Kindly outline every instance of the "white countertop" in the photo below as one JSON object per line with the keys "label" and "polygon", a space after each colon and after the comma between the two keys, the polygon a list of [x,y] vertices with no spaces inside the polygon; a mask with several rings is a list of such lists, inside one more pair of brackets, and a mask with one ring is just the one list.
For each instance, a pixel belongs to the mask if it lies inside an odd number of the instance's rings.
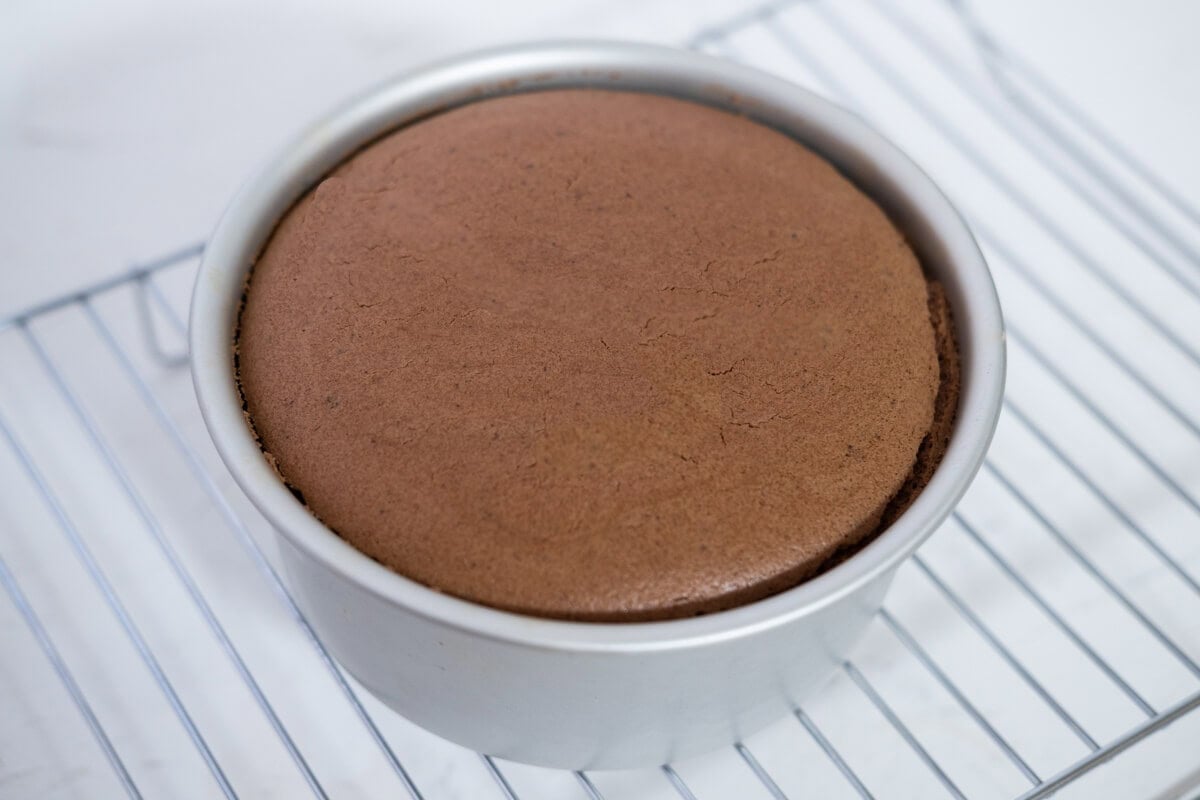
{"label": "white countertop", "polygon": [[[239,181],[302,126],[354,92],[413,66],[480,46],[557,37],[629,38],[676,44],[747,6],[732,0],[552,3],[547,0],[426,4],[349,0],[337,4],[116,0],[103,6],[64,0],[11,6],[0,12],[0,318],[205,238]],[[369,747],[279,606],[232,550],[195,535],[224,525],[212,505],[197,493],[161,438],[147,437],[145,415],[102,364],[103,350],[79,320],[66,314],[34,326],[111,436],[169,535],[184,537],[180,546],[249,659],[268,677],[287,676],[269,686],[333,796],[372,797],[392,776]],[[972,6],[993,35],[1034,64],[1189,202],[1200,207],[1200,47],[1200,4],[1181,2],[978,0]],[[137,765],[148,795],[212,797],[214,787],[150,689],[113,678],[141,668],[132,656],[106,653],[102,635],[113,623],[74,566],[59,574],[48,543],[60,536],[0,438],[0,549],[126,747],[146,755]],[[215,675],[236,680],[194,615],[167,613],[168,599],[186,599],[138,534],[141,524],[102,465],[82,451],[68,410],[42,374],[12,329],[0,343],[0,410],[38,447],[36,458],[114,563],[113,572],[153,639],[165,641],[163,661],[179,670],[183,691],[207,691]],[[90,739],[4,595],[0,598],[0,797],[91,797],[95,786],[114,786]],[[1099,433],[1017,346],[1009,389],[1072,440],[1071,455],[1107,468],[1105,489],[1180,542],[1179,559],[1196,573],[1200,564],[1200,524],[1171,503]],[[886,130],[960,200],[1037,254],[1052,282],[1075,275],[1073,265],[988,191],[968,167],[940,163],[945,145],[847,63],[845,76]],[[1182,797],[1199,777],[1200,715],[1194,714],[1066,792],[1063,797]],[[1196,440],[1140,410],[1146,399],[1081,342],[1078,363],[1064,367],[1106,408],[1138,408],[1135,433],[1190,490],[1200,490]],[[427,798],[493,796],[497,790],[478,761],[391,715],[385,732],[415,765]],[[1033,495],[1063,514],[1063,525],[1086,532],[1100,518],[1009,415],[991,452]],[[232,771],[267,783],[280,798],[302,788],[289,761],[274,751],[269,768],[252,745],[271,732],[243,698],[199,711],[207,730],[226,733]],[[1129,329],[1131,353],[1146,335],[1144,367],[1162,393],[1197,418],[1197,371],[1172,356],[1081,273],[1078,302],[1102,324]],[[792,728],[755,738],[751,746],[792,797],[818,796],[846,785],[792,721]],[[121,294],[97,302],[190,440],[206,448],[184,371],[157,371],[140,347],[129,298]],[[863,668],[886,677],[894,699],[936,743],[953,744],[956,717],[939,715],[945,699],[891,662],[876,635],[862,649]],[[1005,269],[997,279],[1011,319],[1071,354],[1075,341],[1042,298]],[[991,478],[979,478],[963,508],[1018,553],[1029,525]],[[1146,283],[1133,289],[1199,350],[1196,304],[1131,256],[1128,269],[1146,269]],[[701,799],[732,797],[749,783],[745,767],[730,751],[680,768]],[[1082,235],[1110,236],[1045,176],[1012,164],[1017,183],[1037,187],[1050,219]],[[1114,656],[1157,698],[1170,699],[1183,679],[1140,654],[1113,625]],[[525,797],[583,796],[574,781],[518,766],[504,766]],[[1090,702],[1091,683],[1075,685],[1072,700],[1096,727],[1114,736],[1132,724],[1121,707]],[[673,797],[661,777],[609,775],[598,780],[607,798]],[[768,38],[752,31],[733,40],[747,60],[769,69],[795,68]],[[919,621],[928,608],[912,570],[900,578],[894,611]],[[814,706],[846,741],[857,735],[836,722],[851,690],[841,685]],[[932,564],[965,557],[952,524],[925,549]],[[975,782],[999,799],[1020,780],[979,765]],[[257,537],[266,527],[222,477],[221,489]],[[922,797],[936,782],[909,763],[914,783],[892,786],[897,797]],[[878,752],[875,776],[903,773],[902,745]],[[930,83],[931,102],[947,114],[980,115]],[[1175,598],[1132,562],[1126,578],[1160,598]],[[1200,623],[1187,616],[1172,620],[1194,651],[1200,647]],[[1093,597],[1082,580],[1063,602],[1084,616]],[[968,651],[954,645],[941,654],[960,675],[970,675]],[[187,297],[186,274],[163,279],[178,311]],[[913,0],[902,7],[921,22],[942,0]],[[1066,661],[1046,668],[1070,695],[1074,676]],[[819,774],[786,772],[801,754],[825,765]],[[981,127],[971,132],[979,147],[1013,147]],[[194,784],[175,774],[174,747],[184,748]],[[926,633],[935,646],[946,619],[929,617]],[[68,573],[94,605],[80,610]],[[1042,731],[1025,730],[1030,748],[1040,747]],[[925,75],[916,65],[904,75],[924,85]],[[1004,605],[998,612],[1012,623],[1024,618]],[[180,636],[195,627],[204,647]],[[854,19],[862,0],[842,5]],[[373,714],[390,714],[368,699]]]}

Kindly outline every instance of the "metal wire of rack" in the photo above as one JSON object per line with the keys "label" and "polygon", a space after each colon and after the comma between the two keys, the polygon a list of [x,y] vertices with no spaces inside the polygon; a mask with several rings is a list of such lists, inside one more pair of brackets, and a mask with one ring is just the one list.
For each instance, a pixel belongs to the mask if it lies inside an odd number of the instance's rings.
{"label": "metal wire of rack", "polygon": [[[290,595],[260,539],[265,527],[216,465],[181,373],[186,282],[202,249],[195,245],[121,276],[0,321],[1,514],[0,579],[31,646],[41,651],[85,734],[72,758],[108,763],[86,780],[137,798],[172,786],[145,755],[173,736],[191,755],[171,761],[196,796],[333,796],[404,792],[415,799],[465,791],[459,773],[473,772],[499,797],[825,797],[1048,797],[1200,708],[1200,357],[1200,266],[1200,214],[1035,70],[994,39],[960,6],[937,26],[886,0],[833,4],[792,0],[770,3],[697,35],[690,45],[782,73],[856,110],[913,153],[963,210],[993,265],[1008,318],[1013,376],[995,446],[978,481],[951,520],[905,567],[867,639],[825,692],[785,721],[719,755],[636,773],[554,774],[462,751],[414,729],[357,687],[330,656]],[[128,656],[108,668],[80,641],[107,625]],[[192,666],[179,656],[175,628],[211,649]],[[45,397],[62,410],[63,426],[34,423]],[[84,453],[100,478],[72,477]],[[43,515],[31,521],[17,510],[37,505]],[[162,499],[183,486],[188,503]],[[145,570],[149,551],[162,572]],[[339,714],[334,738],[324,721]],[[266,619],[246,610],[274,608]]]}

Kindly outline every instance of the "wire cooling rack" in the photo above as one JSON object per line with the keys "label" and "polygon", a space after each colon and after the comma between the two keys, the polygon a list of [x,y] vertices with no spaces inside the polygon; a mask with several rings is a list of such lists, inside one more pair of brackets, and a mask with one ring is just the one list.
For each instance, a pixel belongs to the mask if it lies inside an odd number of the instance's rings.
{"label": "wire cooling rack", "polygon": [[655,770],[568,774],[504,762],[437,740],[380,705],[338,668],[290,597],[274,566],[268,526],[231,484],[205,437],[187,377],[183,316],[199,245],[0,322],[0,579],[10,603],[0,603],[0,684],[7,688],[0,724],[0,796],[299,797],[695,798],[904,797],[994,798],[1183,796],[1200,782],[1200,283],[1200,214],[1035,70],[986,33],[962,8],[856,1],[772,3],[697,36],[691,44],[792,78],[861,113],[925,167],[966,214],[994,270],[1010,328],[1010,382],[996,441],[981,474],[953,518],[906,564],[867,638],[825,689],[791,717],[725,751]]}

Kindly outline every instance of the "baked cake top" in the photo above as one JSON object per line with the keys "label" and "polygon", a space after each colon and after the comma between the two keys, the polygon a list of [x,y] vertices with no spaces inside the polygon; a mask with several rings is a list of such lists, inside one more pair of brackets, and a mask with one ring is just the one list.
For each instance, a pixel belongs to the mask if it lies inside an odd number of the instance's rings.
{"label": "baked cake top", "polygon": [[238,332],[240,382],[252,424],[281,474],[322,521],[357,548],[403,575],[464,599],[533,615],[599,621],[680,617],[745,603],[793,586],[872,533],[917,464],[918,449],[934,426],[940,377],[937,341],[927,283],[915,255],[879,207],[820,157],[784,134],[731,113],[664,96],[599,90],[557,90],[482,100],[420,121],[372,143],[338,167],[285,215],[254,267]]}

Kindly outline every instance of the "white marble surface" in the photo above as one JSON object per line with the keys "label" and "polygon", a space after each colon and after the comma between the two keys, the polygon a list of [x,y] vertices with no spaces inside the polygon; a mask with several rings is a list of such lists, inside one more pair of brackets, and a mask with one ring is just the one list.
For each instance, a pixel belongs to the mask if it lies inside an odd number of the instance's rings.
{"label": "white marble surface", "polygon": [[[205,237],[228,197],[251,168],[303,124],[352,92],[413,65],[481,45],[557,36],[610,36],[676,43],[745,6],[732,0],[552,3],[547,0],[426,4],[355,0],[336,4],[120,0],[101,6],[67,0],[7,6],[0,14],[0,317]],[[230,537],[230,528],[160,431],[86,318],[74,310],[39,320],[33,330],[95,417],[156,520],[189,567],[331,796],[399,796],[399,785],[268,588]],[[25,341],[12,330],[0,335],[0,414],[14,424],[114,581],[243,797],[299,797],[305,785],[162,558],[147,543],[144,519],[94,451]],[[1181,2],[978,0],[974,5],[994,34],[1040,67],[1195,205],[1200,205],[1198,5]],[[18,576],[149,797],[212,797],[215,786],[8,447],[0,446],[0,553]],[[975,216],[1009,235],[1080,310],[1121,335],[1116,348],[1147,371],[1162,393],[1197,419],[1200,376],[1088,277],[863,65],[849,57],[820,19],[801,7],[782,18],[863,100],[865,110]],[[120,789],[11,604],[0,597],[0,798],[116,796]],[[861,0],[837,5],[912,80],[1032,195],[1049,219],[1067,226],[1186,342],[1200,349],[1199,307],[985,121],[978,108],[886,36]],[[1030,537],[1034,523],[985,475],[964,502],[964,513],[1054,593],[1148,698],[1168,704],[1191,680],[1120,617],[1094,612],[1109,600]],[[1096,539],[1097,554],[1200,655],[1200,614],[1140,551],[1108,537],[1114,522],[1053,465],[1021,426],[1007,417],[992,454],[1070,532]],[[1174,554],[1200,575],[1199,524],[1049,379],[1015,346],[1012,392],[1056,428],[1137,520],[1171,540]],[[1023,606],[1004,603],[995,578],[951,523],[925,549],[931,564],[963,571],[963,587],[1098,735],[1115,736],[1138,718]],[[1063,364],[1112,415],[1136,408],[1135,433],[1189,490],[1200,494],[1200,440],[1156,409],[1141,414],[1147,398],[1065,326],[1051,307],[1001,263],[996,274],[1010,317],[1072,356]],[[1012,696],[988,690],[1008,681],[910,569],[900,575],[892,606],[1017,742],[1043,776],[1082,753],[1052,720],[1033,726]],[[810,711],[883,797],[940,797],[941,787],[843,679],[813,702]],[[883,630],[877,628],[863,645],[858,663],[937,753],[989,753],[979,736]],[[1063,797],[1181,797],[1199,778],[1200,717],[1195,715],[1063,793]],[[271,553],[267,528],[222,474],[197,419],[186,372],[161,369],[144,355],[128,291],[96,302],[156,394],[220,482],[221,495]],[[479,759],[420,731],[367,698],[368,706],[428,798],[498,796]],[[795,721],[784,720],[749,744],[790,797],[850,797],[847,786]],[[697,798],[761,797],[765,792],[731,750],[678,766]],[[1021,778],[991,756],[954,765],[954,778],[980,797],[1011,797],[1023,789]],[[738,56],[827,90],[759,28],[731,40]],[[584,797],[571,776],[504,764],[521,797]],[[660,773],[597,775],[606,798],[675,797]],[[938,0],[916,0],[902,5],[968,62]],[[162,283],[180,310],[187,298],[187,267],[164,276]]]}

